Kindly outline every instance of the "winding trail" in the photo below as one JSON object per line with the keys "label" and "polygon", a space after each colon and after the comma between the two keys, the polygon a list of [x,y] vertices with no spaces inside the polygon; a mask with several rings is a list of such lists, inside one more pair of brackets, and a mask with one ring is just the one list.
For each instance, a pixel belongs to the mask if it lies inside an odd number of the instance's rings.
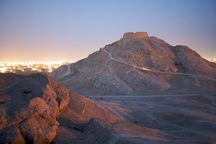
{"label": "winding trail", "polygon": [[148,69],[150,68],[140,67],[136,66],[128,63],[124,61],[114,58],[113,57],[111,53],[104,48],[102,50],[108,55],[110,59],[116,62],[124,64],[132,67],[138,70],[148,72],[159,73],[159,74],[178,75],[188,76],[199,77],[209,79],[216,81],[216,79],[214,79],[210,77],[202,75],[193,74],[187,73],[182,73],[176,72],[178,73],[170,72],[165,72],[154,70]]}
{"label": "winding trail", "polygon": [[[156,94],[140,95],[107,95],[97,96],[89,95],[89,97],[98,100],[95,98],[102,98],[104,99],[117,98],[115,99],[124,98],[122,99],[127,98],[151,98],[164,97],[162,98],[167,97],[194,97],[204,95],[206,95],[206,93],[189,93],[185,94]],[[209,93],[208,95],[213,96],[211,95],[216,95],[216,93]]]}

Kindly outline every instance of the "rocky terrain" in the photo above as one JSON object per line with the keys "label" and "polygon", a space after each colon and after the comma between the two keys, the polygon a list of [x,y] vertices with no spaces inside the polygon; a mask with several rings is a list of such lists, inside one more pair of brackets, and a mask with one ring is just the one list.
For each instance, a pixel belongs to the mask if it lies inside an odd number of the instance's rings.
{"label": "rocky terrain", "polygon": [[105,105],[91,100],[70,91],[62,85],[52,78],[41,74],[35,74],[27,76],[12,74],[0,74],[0,144],[23,144],[25,143],[30,144],[32,143],[37,144],[56,143],[62,144],[66,143],[83,144],[92,144],[125,143],[122,142],[125,138],[130,139],[134,144],[134,137],[142,141],[151,141],[164,142],[168,138],[167,134],[155,129],[137,125],[126,121],[117,113]]}
{"label": "rocky terrain", "polygon": [[160,39],[155,37],[151,37],[145,32],[139,32],[135,33],[125,33],[123,37],[120,40],[108,45],[95,52],[84,59],[72,64],[63,66],[51,74],[68,88],[78,93],[88,95],[142,95],[146,94],[173,93],[191,93],[212,92],[216,92],[216,64],[210,62],[204,59],[197,53],[186,46],[179,45],[175,46],[172,46]]}
{"label": "rocky terrain", "polygon": [[168,136],[165,141],[145,140],[136,137],[132,138],[127,138],[119,140],[123,143],[127,143],[134,142],[132,143],[153,144],[163,143],[166,144],[216,144],[216,123],[215,125],[216,117],[216,95],[214,94],[182,94],[180,95],[165,95],[125,96],[96,96],[92,97],[92,98],[108,107],[112,108],[112,110],[119,114],[123,119],[129,123],[132,123],[142,127],[147,127],[151,129],[157,129],[157,130],[167,134]]}

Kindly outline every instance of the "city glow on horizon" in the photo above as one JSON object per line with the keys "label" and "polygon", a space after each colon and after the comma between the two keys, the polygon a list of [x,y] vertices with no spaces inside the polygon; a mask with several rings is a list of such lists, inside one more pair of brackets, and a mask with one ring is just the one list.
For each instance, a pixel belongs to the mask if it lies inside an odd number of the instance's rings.
{"label": "city glow on horizon", "polygon": [[20,62],[16,61],[12,62],[0,62],[0,73],[31,73],[40,72],[49,73],[63,65],[71,63],[73,63],[73,61],[67,62],[69,61],[64,61],[60,60],[62,61],[40,61],[42,62],[36,61],[32,61]]}
{"label": "city glow on horizon", "polygon": [[46,65],[53,64],[59,64],[68,63],[72,63],[75,61],[68,61],[61,60],[57,61],[0,61],[0,63],[7,63],[9,65],[26,64],[26,65],[37,64],[48,64]]}
{"label": "city glow on horizon", "polygon": [[216,58],[211,58],[206,60],[208,60],[208,61],[216,63]]}

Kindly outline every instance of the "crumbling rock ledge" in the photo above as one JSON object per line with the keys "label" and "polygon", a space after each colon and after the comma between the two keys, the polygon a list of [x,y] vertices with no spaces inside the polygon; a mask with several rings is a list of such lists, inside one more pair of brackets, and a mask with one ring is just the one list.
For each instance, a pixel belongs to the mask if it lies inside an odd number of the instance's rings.
{"label": "crumbling rock ledge", "polygon": [[[44,75],[38,74],[27,76],[23,76],[12,74],[0,74],[1,84],[0,98],[2,102],[0,106],[0,132],[1,134],[0,143],[48,143],[52,142],[56,135],[56,132],[59,124],[57,118],[62,111],[66,108],[70,101],[69,97],[70,93],[66,89],[66,88],[59,84],[53,79]],[[9,80],[13,84],[6,84]]]}
{"label": "crumbling rock ledge", "polygon": [[62,118],[75,124],[83,123],[87,123],[93,118],[101,119],[105,123],[114,123],[120,121],[118,117],[108,110],[102,106],[84,97],[70,91],[51,77],[41,74],[35,74],[27,76],[18,75],[14,74],[0,74],[0,144],[22,144],[26,143],[31,144],[45,144],[52,143],[57,136],[58,130],[63,123],[58,119]]}

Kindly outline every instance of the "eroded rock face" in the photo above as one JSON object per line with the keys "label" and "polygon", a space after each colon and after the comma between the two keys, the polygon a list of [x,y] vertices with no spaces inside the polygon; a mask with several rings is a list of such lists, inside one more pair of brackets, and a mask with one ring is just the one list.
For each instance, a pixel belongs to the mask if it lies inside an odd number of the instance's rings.
{"label": "eroded rock face", "polygon": [[[6,85],[1,85],[0,94],[1,101],[0,110],[0,127],[1,135],[5,136],[2,143],[48,143],[52,142],[56,135],[56,132],[59,125],[57,118],[62,111],[66,108],[70,101],[69,95],[69,91],[53,79],[44,75],[38,74],[27,76],[23,76],[11,74],[0,74],[1,80],[0,78],[1,83]],[[10,84],[7,82],[10,81]]]}
{"label": "eroded rock face", "polygon": [[[104,124],[108,126],[113,123],[117,123],[122,120],[112,112],[106,108],[102,105],[70,91],[62,85],[52,78],[45,75],[40,74],[36,74],[27,76],[18,75],[14,74],[0,74],[0,144],[6,144],[10,143],[13,144],[25,144],[23,143],[32,144],[47,144],[52,142],[58,137],[56,142],[60,141],[59,143],[66,140],[59,136],[59,132],[66,132],[68,135],[73,136],[73,132],[68,132],[64,127],[70,128],[82,124],[86,125],[87,130],[84,135],[90,135],[91,128],[94,131],[106,133],[106,128],[99,130],[97,126],[93,129],[95,123],[90,120],[95,119],[99,120]],[[78,137],[83,137],[83,134]],[[97,137],[95,136],[93,140]]]}

